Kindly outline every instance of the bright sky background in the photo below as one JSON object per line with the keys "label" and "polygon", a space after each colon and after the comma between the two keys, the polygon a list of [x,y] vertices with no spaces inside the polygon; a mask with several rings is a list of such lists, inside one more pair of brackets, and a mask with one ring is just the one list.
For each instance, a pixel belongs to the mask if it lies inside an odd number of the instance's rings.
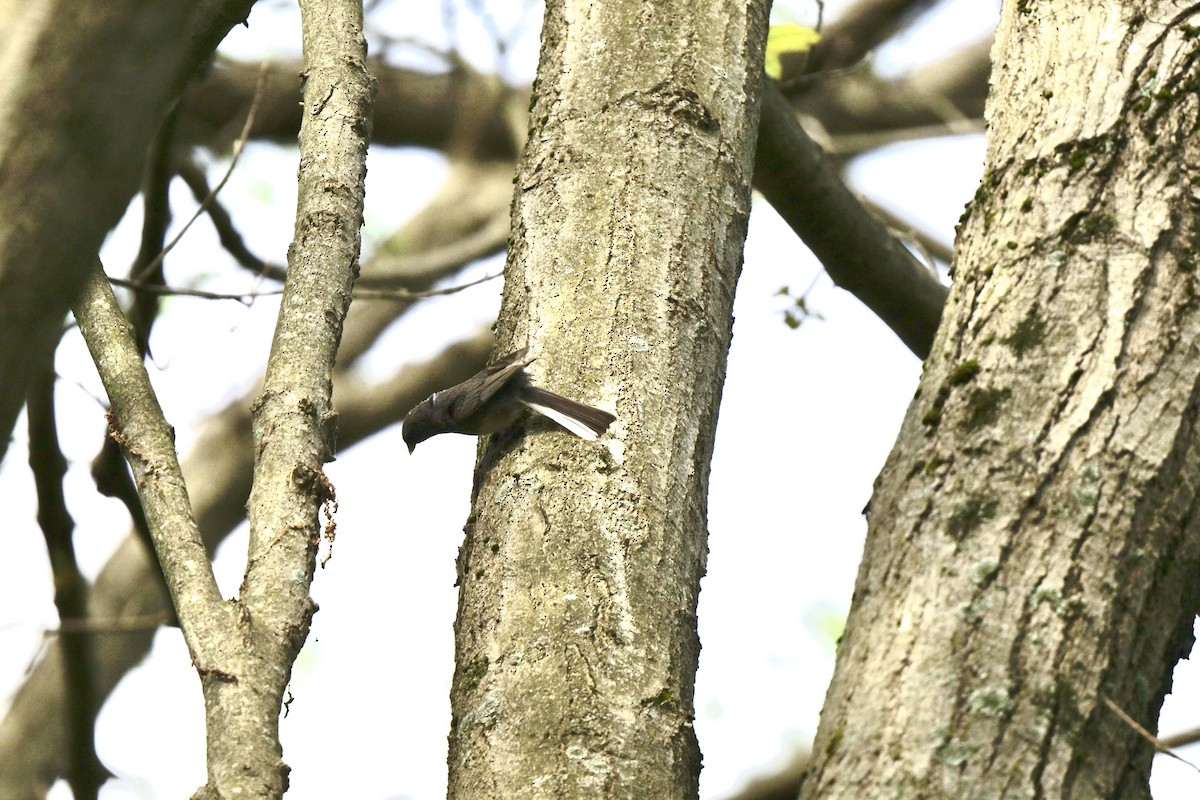
{"label": "bright sky background", "polygon": [[[832,284],[769,206],[755,200],[711,479],[709,560],[700,600],[701,665],[697,685],[697,728],[705,758],[701,797],[716,798],[783,763],[811,738],[833,662],[832,643],[848,605],[866,525],[860,515],[919,377],[920,364],[872,314]],[[475,441],[466,437],[438,436],[410,459],[396,427],[340,455],[328,470],[340,497],[335,555],[312,586],[321,609],[295,669],[290,714],[282,723],[285,758],[292,768],[290,800],[343,797],[377,800],[444,797],[455,603],[454,564],[468,507]],[[199,687],[178,630],[164,630],[150,658],[123,681],[98,719],[99,756],[118,777],[102,793],[104,800],[188,797],[204,780],[202,708]],[[195,422],[243,394],[262,370],[278,303],[266,297],[253,305],[177,298],[154,330],[152,376],[185,457],[196,435]],[[0,590],[0,711],[55,620],[49,569],[35,520],[23,422],[0,473],[0,497],[7,512],[9,577]],[[851,169],[856,186],[947,239],[981,171],[982,137],[898,146]],[[129,528],[122,506],[94,496],[87,470],[103,433],[100,385],[77,333],[71,332],[59,353],[59,402],[80,561],[93,577]],[[293,229],[296,151],[251,145],[222,195],[255,253],[282,262]],[[362,368],[382,376],[402,361],[426,356],[495,318],[500,285],[493,283],[428,303],[390,330]],[[443,162],[429,153],[375,149],[370,154],[366,237],[379,239],[421,206],[437,185]],[[997,1],[953,0],[931,21],[876,56],[889,73],[981,35],[993,24]],[[169,282],[184,285],[204,273],[206,289],[243,291],[252,282],[221,253],[205,220],[167,262]],[[228,55],[252,59],[298,52],[298,17],[291,5],[272,1],[255,8],[249,29],[237,28],[223,48]],[[381,21],[396,36],[420,34],[445,46],[443,3],[393,3]],[[1184,663],[1190,674],[1166,703],[1161,728],[1166,734],[1195,724],[1200,692],[1195,666]],[[1167,759],[1158,759],[1153,783],[1158,800],[1195,797],[1200,777]],[[109,272],[120,274],[133,258],[141,216],[137,202],[102,253]],[[223,590],[232,596],[241,578],[246,545],[245,526],[223,546],[216,566]],[[782,323],[781,285],[809,294],[810,307],[824,315],[793,332]],[[528,82],[536,65],[536,35],[514,39],[504,71],[514,83]],[[470,13],[456,14],[457,43],[467,52],[484,52],[489,33]],[[172,196],[178,225],[195,205],[178,184]],[[516,24],[516,11],[499,14],[502,30]],[[472,275],[496,270],[496,260],[473,268]],[[63,800],[71,795],[61,782],[50,797]],[[785,18],[812,22],[800,12]]]}

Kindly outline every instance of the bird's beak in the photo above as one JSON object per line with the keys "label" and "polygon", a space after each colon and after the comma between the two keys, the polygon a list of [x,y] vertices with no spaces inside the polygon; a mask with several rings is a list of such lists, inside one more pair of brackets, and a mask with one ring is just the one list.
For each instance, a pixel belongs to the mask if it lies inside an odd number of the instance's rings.
{"label": "bird's beak", "polygon": [[408,450],[410,455],[414,454],[416,444],[411,444],[413,445],[409,445]]}

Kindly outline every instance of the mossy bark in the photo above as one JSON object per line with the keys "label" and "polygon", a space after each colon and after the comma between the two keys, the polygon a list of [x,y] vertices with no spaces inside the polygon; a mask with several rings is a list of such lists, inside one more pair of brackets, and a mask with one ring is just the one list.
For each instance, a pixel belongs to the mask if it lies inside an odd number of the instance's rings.
{"label": "mossy bark", "polygon": [[1194,515],[1199,478],[1200,321],[1194,268],[1196,192],[1200,162],[1195,95],[1176,90],[1189,85],[1200,57],[1200,40],[1169,3],[1006,3],[996,41],[985,179],[959,231],[954,287],[918,391],[868,508],[869,537],[803,797],[1145,798],[1153,747],[1113,712],[1111,702],[1152,731],[1175,663],[1192,645],[1192,622],[1200,605],[1200,526]]}

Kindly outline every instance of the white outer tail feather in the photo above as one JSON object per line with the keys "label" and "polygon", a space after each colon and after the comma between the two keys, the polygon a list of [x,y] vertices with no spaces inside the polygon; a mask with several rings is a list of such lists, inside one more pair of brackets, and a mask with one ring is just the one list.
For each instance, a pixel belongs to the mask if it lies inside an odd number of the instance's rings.
{"label": "white outer tail feather", "polygon": [[570,432],[588,441],[594,441],[598,439],[597,433],[580,421],[559,411],[546,406],[526,401],[521,401],[528,407],[545,416]]}

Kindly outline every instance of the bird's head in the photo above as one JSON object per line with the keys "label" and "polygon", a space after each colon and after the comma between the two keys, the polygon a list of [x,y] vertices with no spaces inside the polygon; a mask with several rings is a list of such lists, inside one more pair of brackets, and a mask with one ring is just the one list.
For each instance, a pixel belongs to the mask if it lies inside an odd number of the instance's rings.
{"label": "bird's head", "polygon": [[411,455],[417,445],[441,431],[435,421],[435,409],[434,404],[437,397],[436,393],[420,403],[407,414],[402,425],[402,435]]}

